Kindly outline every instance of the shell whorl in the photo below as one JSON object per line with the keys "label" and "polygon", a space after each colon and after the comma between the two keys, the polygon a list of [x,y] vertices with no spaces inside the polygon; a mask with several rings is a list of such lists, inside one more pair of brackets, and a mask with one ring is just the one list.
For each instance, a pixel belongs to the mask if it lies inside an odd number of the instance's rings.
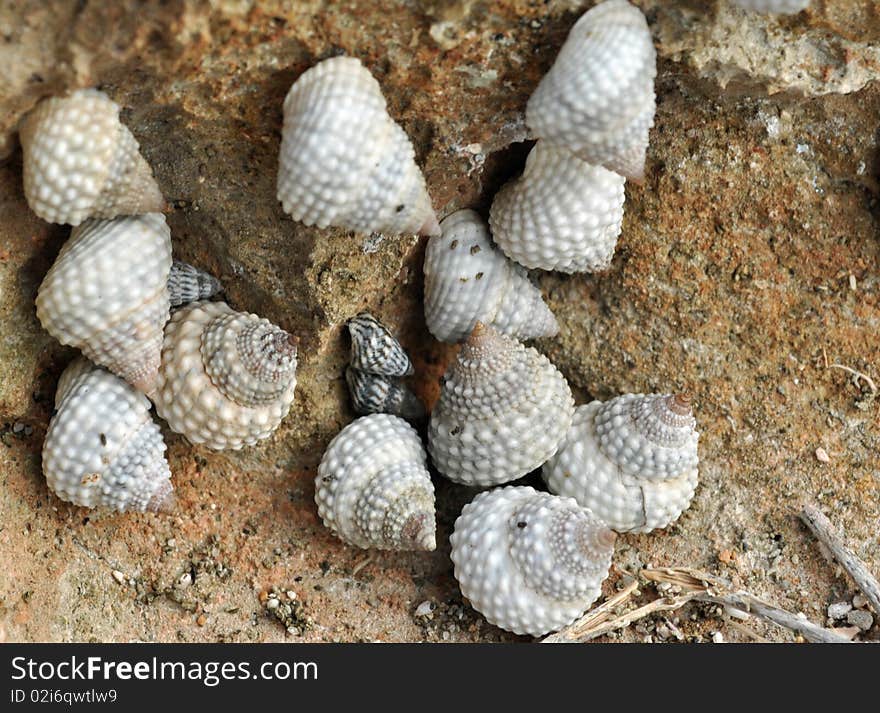
{"label": "shell whorl", "polygon": [[293,401],[296,384],[296,338],[257,315],[236,312],[223,302],[202,302],[190,303],[176,311],[166,325],[157,390],[154,399],[157,411],[173,430],[184,435],[193,443],[204,444],[213,449],[238,449],[270,436],[287,414]]}
{"label": "shell whorl", "polygon": [[381,323],[368,313],[362,313],[346,322],[351,338],[351,348],[350,365],[354,368],[374,374],[392,377],[403,377],[413,374],[414,370],[409,357],[401,345]]}
{"label": "shell whorl", "polygon": [[144,393],[151,394],[157,378],[164,325],[168,320],[170,307],[166,283],[172,262],[170,231],[162,214],[153,213],[110,220],[90,220],[75,228],[40,286],[36,300],[37,315],[44,328],[62,344],[77,347],[96,364],[105,366]]}
{"label": "shell whorl", "polygon": [[400,418],[387,414],[373,414],[357,419],[348,425],[331,441],[321,460],[316,479],[316,497],[319,513],[325,525],[344,541],[357,547],[401,550],[434,550],[435,543],[434,491],[426,465],[427,457],[417,432]]}
{"label": "shell whorl", "polygon": [[463,510],[456,522],[451,539],[454,573],[464,595],[491,623],[518,634],[542,635],[561,628],[580,616],[599,595],[602,581],[607,578],[616,536],[589,510],[579,507],[574,500],[537,492],[533,488],[509,486],[478,494]]}
{"label": "shell whorl", "polygon": [[436,234],[439,228],[421,172],[415,162],[414,148],[403,130],[388,114],[385,100],[376,79],[355,57],[335,57],[323,61],[305,72],[294,82],[284,101],[284,118],[277,185],[277,196],[286,213],[308,225],[323,227],[333,225],[361,232]]}
{"label": "shell whorl", "polygon": [[689,506],[698,483],[698,436],[689,398],[677,395],[653,395],[629,394],[604,403],[596,401],[576,409],[572,425],[556,454],[543,466],[542,474],[551,492],[575,498],[579,504],[590,509],[617,532],[646,532],[671,525]]}
{"label": "shell whorl", "polygon": [[74,91],[69,96],[44,99],[25,120],[20,133],[24,153],[23,166],[25,193],[30,207],[38,216],[50,222],[78,225],[87,218],[104,218],[163,211],[165,203],[149,166],[140,154],[138,143],[128,129],[119,120],[119,106],[100,91],[85,89]]}
{"label": "shell whorl", "polygon": [[206,300],[219,294],[223,291],[223,286],[217,278],[187,263],[177,260],[173,260],[167,284],[170,304],[172,308],[197,301]]}
{"label": "shell whorl", "polygon": [[512,481],[539,467],[554,453],[570,425],[574,407],[571,391],[564,378],[545,356],[490,327],[478,323],[468,340],[462,345],[457,358],[444,377],[439,400],[431,416],[428,434],[429,451],[438,470],[452,480],[470,485],[487,486]]}
{"label": "shell whorl", "polygon": [[366,415],[376,413],[386,413],[399,416],[409,421],[422,421],[425,417],[425,407],[415,394],[398,379],[347,367],[345,374],[354,410],[358,415]]}
{"label": "shell whorl", "polygon": [[530,98],[527,106],[526,121],[536,136],[566,148],[585,160],[637,180],[643,176],[649,130],[653,124],[655,108],[654,80],[656,75],[656,53],[649,28],[642,12],[625,0],[606,0],[585,13],[573,26],[555,61]]}
{"label": "shell whorl", "polygon": [[121,512],[136,511],[169,512],[175,507],[169,468],[164,456],[166,448],[159,427],[151,418],[149,401],[120,378],[80,357],[69,365],[61,377],[56,395],[57,412],[50,421],[43,447],[43,470],[50,488],[61,499],[84,507],[104,507]]}
{"label": "shell whorl", "polygon": [[505,185],[495,196],[490,213],[490,224],[494,238],[500,249],[511,259],[526,267],[565,272],[594,272],[606,269],[610,263],[622,225],[624,209],[624,178],[600,166],[591,165],[564,149],[539,139],[529,154],[523,174]]}
{"label": "shell whorl", "polygon": [[488,324],[509,335],[522,340],[556,335],[559,328],[555,318],[545,303],[539,290],[532,284],[523,268],[509,260],[492,244],[487,225],[474,210],[464,209],[447,216],[441,223],[442,235],[433,237],[428,242],[424,261],[425,289],[424,312],[429,331],[440,341],[457,342],[467,337],[478,321]]}

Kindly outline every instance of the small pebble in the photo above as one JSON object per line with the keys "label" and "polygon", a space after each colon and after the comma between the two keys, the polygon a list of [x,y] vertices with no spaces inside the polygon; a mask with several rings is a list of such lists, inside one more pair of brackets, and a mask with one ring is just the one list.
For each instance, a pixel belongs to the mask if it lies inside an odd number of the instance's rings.
{"label": "small pebble", "polygon": [[207,618],[205,614],[200,614],[197,619],[196,622],[198,626],[202,627],[206,624],[207,620]]}
{"label": "small pebble", "polygon": [[720,632],[715,632],[712,636],[713,643],[720,644],[725,643],[724,635]]}
{"label": "small pebble", "polygon": [[266,603],[267,609],[272,610],[277,609],[280,603],[277,598],[270,598]]}
{"label": "small pebble", "polygon": [[847,615],[847,622],[863,631],[867,631],[873,626],[873,617],[870,612],[863,610],[857,609],[850,611]]}
{"label": "small pebble", "polygon": [[852,605],[848,602],[835,602],[828,606],[827,613],[828,617],[835,620],[839,620],[845,618],[852,608]]}
{"label": "small pebble", "polygon": [[427,616],[431,614],[433,610],[433,605],[430,600],[426,600],[421,603],[417,608],[415,612],[415,616],[423,617]]}
{"label": "small pebble", "polygon": [[286,593],[287,598],[292,601],[297,599],[297,593],[291,590],[287,590]]}
{"label": "small pebble", "polygon": [[121,571],[117,570],[113,570],[112,573],[113,578],[120,584],[123,584],[125,580],[125,576]]}
{"label": "small pebble", "polygon": [[830,463],[830,458],[826,450],[822,447],[818,447],[815,451],[815,456],[817,460],[823,463]]}
{"label": "small pebble", "polygon": [[180,576],[178,583],[180,588],[186,588],[192,584],[192,575],[188,572]]}
{"label": "small pebble", "polygon": [[858,593],[853,596],[852,602],[853,608],[861,609],[866,607],[868,602],[867,598],[863,593]]}

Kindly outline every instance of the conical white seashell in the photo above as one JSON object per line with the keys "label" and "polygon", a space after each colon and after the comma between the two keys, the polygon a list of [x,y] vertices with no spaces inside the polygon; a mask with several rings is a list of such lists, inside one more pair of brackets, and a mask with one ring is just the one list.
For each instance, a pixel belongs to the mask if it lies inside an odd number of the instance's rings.
{"label": "conical white seashell", "polygon": [[627,394],[603,403],[595,401],[576,410],[572,426],[556,455],[544,465],[543,476],[552,493],[573,497],[618,532],[646,532],[668,526],[690,505],[698,480],[697,432],[689,398],[683,396]]}
{"label": "conical white seashell", "polygon": [[457,342],[468,337],[478,320],[520,340],[556,335],[559,329],[555,318],[544,302],[540,291],[532,284],[523,268],[507,259],[491,242],[488,227],[474,210],[461,210],[445,218],[441,223],[442,235],[428,240],[424,264],[425,288],[425,317],[429,331],[440,341]]}
{"label": "conical white seashell", "polygon": [[807,8],[811,0],[733,0],[735,4],[747,10],[765,13],[784,14],[791,14],[799,12]]}
{"label": "conical white seashell", "polygon": [[222,292],[223,288],[219,280],[213,276],[187,263],[174,259],[167,282],[170,306],[177,307],[193,302],[211,298]]}
{"label": "conical white seashell", "polygon": [[430,235],[440,231],[410,139],[387,113],[386,103],[378,83],[355,57],[335,57],[321,62],[301,75],[292,86],[284,100],[284,117],[277,186],[277,196],[285,211],[297,220],[323,228],[332,225],[364,233],[376,232],[389,234],[412,233]]}
{"label": "conical white seashell", "polygon": [[40,286],[36,300],[37,316],[45,329],[63,344],[77,347],[96,364],[104,366],[150,396],[157,378],[164,326],[169,317],[167,282],[172,262],[170,232],[162,214],[153,213],[110,220],[91,220],[75,228]]}
{"label": "conical white seashell", "polygon": [[463,508],[450,538],[455,575],[464,596],[489,622],[514,633],[541,636],[566,626],[586,611],[600,594],[602,581],[608,576],[616,536],[597,517],[571,499],[538,492],[530,487],[504,487],[480,494]]}
{"label": "conical white seashell", "polygon": [[643,176],[649,130],[653,124],[655,109],[654,81],[656,74],[656,53],[645,17],[640,10],[625,0],[606,0],[585,13],[572,28],[553,65],[535,90],[527,105],[526,122],[538,138],[566,147],[588,162],[601,165],[624,176],[641,180]]}
{"label": "conical white seashell", "polygon": [[169,468],[164,456],[166,448],[158,425],[151,419],[149,401],[120,378],[80,357],[71,364],[62,375],[56,396],[56,414],[51,419],[44,443],[42,456],[43,470],[49,487],[60,499],[85,507],[106,507],[120,512],[133,511],[169,512],[175,506]]}
{"label": "conical white seashell", "polygon": [[120,107],[99,90],[76,90],[67,97],[56,97],[44,100],[27,117],[20,130],[23,153],[23,168],[25,195],[32,210],[47,222],[77,225],[88,218],[105,218],[163,211],[165,203],[149,166],[140,154],[137,141],[119,119]]}
{"label": "conical white seashell", "polygon": [[180,433],[193,443],[204,444],[213,449],[239,449],[244,445],[251,445],[271,435],[288,412],[294,398],[297,339],[266,320],[252,314],[236,312],[223,302],[195,302],[176,311],[166,326],[157,392],[154,401],[158,413],[176,433]]}
{"label": "conical white seashell", "polygon": [[494,240],[507,256],[526,267],[565,272],[596,272],[607,268],[610,263],[622,225],[624,205],[624,178],[599,166],[590,165],[562,148],[538,141],[529,154],[522,176],[506,184],[494,197],[490,215],[490,224]]}
{"label": "conical white seashell", "polygon": [[491,486],[512,481],[539,467],[554,454],[570,425],[574,409],[573,397],[565,379],[546,357],[491,328],[478,323],[444,377],[439,400],[431,416],[428,434],[428,449],[435,465],[442,474],[454,481],[473,486]]}
{"label": "conical white seashell", "polygon": [[351,338],[351,349],[350,364],[353,368],[370,373],[391,377],[403,377],[413,374],[414,370],[409,357],[401,345],[381,323],[368,313],[362,313],[346,322]]}
{"label": "conical white seashell", "polygon": [[330,443],[322,458],[316,478],[316,497],[319,513],[325,525],[344,541],[357,547],[399,550],[435,550],[434,490],[426,465],[426,455],[417,432],[400,418],[386,414],[374,414],[357,419],[345,427]]}
{"label": "conical white seashell", "polygon": [[364,371],[351,367],[347,367],[345,374],[354,410],[360,415],[379,413],[393,414],[409,421],[421,421],[425,416],[425,409],[418,397],[398,379]]}

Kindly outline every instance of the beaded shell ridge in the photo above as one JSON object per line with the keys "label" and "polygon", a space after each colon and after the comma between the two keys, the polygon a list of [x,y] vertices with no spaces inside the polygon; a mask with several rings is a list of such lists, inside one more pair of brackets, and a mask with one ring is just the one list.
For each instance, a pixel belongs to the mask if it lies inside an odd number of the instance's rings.
{"label": "beaded shell ridge", "polygon": [[388,414],[373,414],[357,419],[348,425],[331,441],[321,460],[316,479],[316,499],[319,513],[325,525],[345,542],[359,547],[398,550],[434,550],[436,545],[433,485],[426,467],[427,457],[417,432],[402,419]]}
{"label": "beaded shell ridge", "polygon": [[336,57],[325,60],[303,73],[292,86],[285,99],[277,185],[277,196],[285,212],[307,225],[343,227],[361,233],[408,234],[435,234],[439,228],[421,171],[416,164],[413,146],[403,129],[390,117],[378,82],[356,57]]}
{"label": "beaded shell ridge", "polygon": [[514,633],[541,636],[566,626],[582,614],[599,597],[602,581],[608,576],[616,535],[588,510],[577,505],[574,500],[536,491],[532,488],[510,486],[478,494],[457,519],[450,539],[454,573],[464,596],[489,622]]}
{"label": "beaded shell ridge", "polygon": [[174,508],[174,499],[170,470],[164,455],[166,448],[159,427],[151,417],[149,400],[120,378],[80,357],[63,372],[56,394],[56,412],[49,424],[42,452],[42,467],[49,487],[59,498],[79,506],[110,509],[119,512],[135,511],[168,512]]}
{"label": "beaded shell ridge", "polygon": [[666,527],[677,519],[690,505],[698,482],[698,433],[689,398],[679,395],[645,394],[627,394],[605,402],[596,401],[577,408],[571,428],[556,455],[544,465],[543,476],[551,492],[575,498],[582,505],[590,509],[615,531],[640,533]]}
{"label": "beaded shell ridge", "polygon": [[559,329],[557,321],[523,267],[506,258],[492,243],[487,225],[475,211],[467,209],[455,212],[441,221],[442,235],[433,237],[428,241],[424,264],[425,293],[424,298],[424,312],[428,329],[436,339],[446,342],[459,342],[469,335],[478,321],[516,338],[523,340],[556,335]]}

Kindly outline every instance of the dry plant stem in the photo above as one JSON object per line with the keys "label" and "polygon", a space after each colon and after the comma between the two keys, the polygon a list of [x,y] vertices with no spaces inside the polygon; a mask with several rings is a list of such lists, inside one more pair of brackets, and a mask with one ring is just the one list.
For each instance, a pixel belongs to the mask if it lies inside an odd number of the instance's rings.
{"label": "dry plant stem", "polygon": [[806,504],[800,514],[800,518],[807,526],[819,541],[829,549],[837,561],[844,567],[868,600],[875,613],[880,617],[880,586],[867,567],[845,544],[832,524],[825,515],[814,506]]}
{"label": "dry plant stem", "polygon": [[878,389],[873,380],[868,376],[847,366],[839,364],[831,364],[829,368],[836,368],[844,371],[854,376],[856,380],[861,379],[867,383],[872,393],[877,393]]}
{"label": "dry plant stem", "polygon": [[[543,639],[540,643],[576,643],[583,640],[581,637],[603,626],[613,614],[614,609],[628,599],[638,587],[638,581],[634,580],[622,590],[598,606],[591,610],[579,620],[562,630]],[[593,634],[588,638],[592,638],[599,634]]]}

